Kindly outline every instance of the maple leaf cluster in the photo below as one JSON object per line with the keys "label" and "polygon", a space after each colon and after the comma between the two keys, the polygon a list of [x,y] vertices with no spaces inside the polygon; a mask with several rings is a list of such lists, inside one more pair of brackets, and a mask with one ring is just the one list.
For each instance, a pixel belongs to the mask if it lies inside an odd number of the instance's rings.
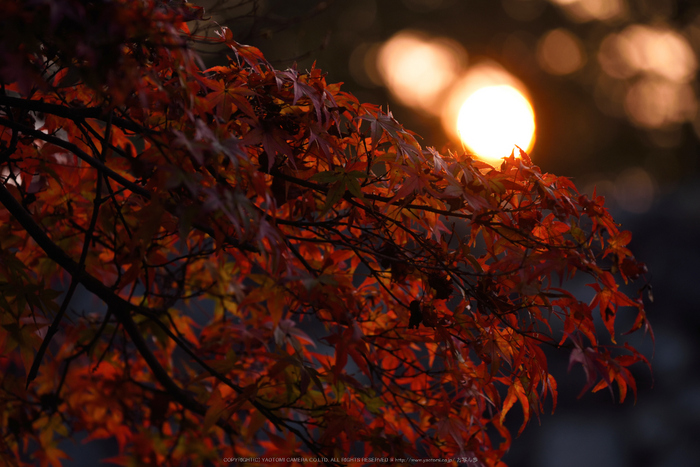
{"label": "maple leaf cluster", "polygon": [[[192,45],[202,39],[189,31],[188,22],[203,17],[201,8],[175,2],[50,0],[35,2],[3,1],[4,26],[0,31],[0,363],[0,453],[18,465],[61,465],[61,441],[87,431],[87,440],[116,438],[120,454],[109,461],[120,464],[195,465],[236,457],[283,457],[305,453],[333,464],[341,457],[450,458],[473,456],[483,465],[498,466],[512,439],[503,418],[518,403],[525,417],[521,430],[550,397],[556,406],[557,386],[542,348],[560,348],[585,369],[585,391],[617,386],[620,401],[637,388],[629,367],[646,359],[627,343],[617,344],[615,322],[621,308],[635,319],[630,331],[650,330],[641,296],[628,296],[623,285],[647,273],[627,247],[632,235],[614,223],[600,196],[581,196],[569,179],[542,173],[523,151],[515,151],[495,168],[466,154],[424,147],[388,113],[328,83],[319,68],[276,70],[255,47],[242,45],[223,27],[217,42],[231,49],[228,64],[205,70]],[[594,297],[584,302],[562,287],[574,276],[587,276]],[[70,300],[82,288],[91,294],[93,307],[77,308]]]}

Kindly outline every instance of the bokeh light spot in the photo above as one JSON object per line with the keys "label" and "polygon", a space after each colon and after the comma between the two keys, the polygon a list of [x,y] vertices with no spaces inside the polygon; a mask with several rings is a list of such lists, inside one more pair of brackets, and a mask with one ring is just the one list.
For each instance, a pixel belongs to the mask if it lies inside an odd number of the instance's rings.
{"label": "bokeh light spot", "polygon": [[636,81],[628,90],[624,102],[625,109],[632,122],[639,126],[649,128],[658,128],[681,123],[687,120],[692,120],[697,111],[697,104],[695,95],[691,85],[684,83],[678,83],[651,77]]}
{"label": "bokeh light spot", "polygon": [[625,44],[630,40],[623,35],[613,33],[606,36],[602,41],[599,47],[597,57],[601,68],[610,76],[617,79],[626,79],[635,75],[639,71],[631,64],[640,61],[635,57],[630,56],[636,53],[636,49],[630,44]]}
{"label": "bokeh light spot", "polygon": [[527,99],[516,89],[507,85],[482,87],[466,99],[460,110],[457,120],[457,128],[461,139],[468,148],[481,158],[491,161],[496,161],[510,154],[516,144],[528,152],[534,143],[535,125],[534,111]]}
{"label": "bokeh light spot", "polygon": [[623,92],[616,100],[624,110],[631,122],[638,126],[652,130],[663,130],[672,129],[687,121],[693,121],[697,113],[698,104],[695,90],[692,82],[697,73],[698,63],[690,43],[682,33],[665,26],[650,26],[634,23],[618,33],[609,34],[602,40],[598,52],[598,60],[602,69],[615,80],[599,80],[601,95],[620,95],[613,87],[618,89],[622,86]]}
{"label": "bokeh light spot", "polygon": [[551,74],[562,75],[573,73],[582,67],[585,61],[585,57],[581,41],[573,34],[564,28],[559,28],[546,33],[538,43],[537,52],[537,58],[541,68]]}
{"label": "bokeh light spot", "polygon": [[643,25],[635,24],[628,27],[619,34],[612,34],[605,38],[601,44],[598,57],[602,67],[607,73],[614,77],[626,78],[640,72],[651,73],[672,81],[685,82],[693,78],[697,69],[697,61],[691,46],[682,34],[676,31],[664,28],[655,28]]}
{"label": "bokeh light spot", "polygon": [[439,98],[455,79],[466,58],[466,53],[459,45],[447,39],[431,39],[419,33],[410,31],[402,31],[395,35],[382,45],[377,54],[377,68],[382,79],[394,97],[403,104],[411,107],[418,108],[436,115],[440,113]]}
{"label": "bokeh light spot", "polygon": [[579,22],[586,22],[594,20],[603,21],[613,20],[619,18],[625,14],[627,9],[626,4],[624,0],[551,0],[551,2],[557,5],[573,20]]}

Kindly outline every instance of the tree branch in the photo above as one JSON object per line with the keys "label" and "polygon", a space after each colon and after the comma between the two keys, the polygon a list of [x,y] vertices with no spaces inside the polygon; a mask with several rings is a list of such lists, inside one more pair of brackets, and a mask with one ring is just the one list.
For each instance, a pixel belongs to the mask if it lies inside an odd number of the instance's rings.
{"label": "tree branch", "polygon": [[[42,101],[12,97],[4,95],[0,95],[0,105],[5,105],[30,111],[41,112],[50,114],[74,120],[79,119],[92,118],[106,122],[105,109],[97,107],[72,108],[57,104],[47,103]],[[140,134],[145,132],[145,128],[137,124],[126,119],[113,116],[112,123],[116,126]]]}
{"label": "tree branch", "polygon": [[[20,224],[49,257],[58,264],[73,277],[79,276],[79,281],[85,288],[103,301],[114,314],[129,336],[151,370],[155,378],[174,398],[177,402],[187,409],[202,416],[206,413],[206,407],[195,400],[181,389],[170,376],[157,359],[145,341],[131,315],[131,311],[138,310],[137,306],[120,297],[95,277],[86,272],[81,272],[81,267],[50,239],[27,211],[21,206],[4,185],[0,183],[0,202]],[[227,432],[236,432],[235,428],[220,420],[216,424]]]}
{"label": "tree branch", "polygon": [[102,171],[105,175],[119,183],[133,192],[147,198],[151,196],[149,191],[134,182],[128,180],[82,150],[74,144],[44,133],[21,124],[0,118],[0,125],[4,126],[62,148],[74,154],[79,158],[98,170]]}
{"label": "tree branch", "polygon": [[[153,373],[157,381],[174,397],[177,402],[187,409],[202,416],[206,414],[206,407],[193,399],[176,384],[151,351],[131,316],[131,311],[136,311],[148,316],[153,314],[121,298],[100,281],[85,271],[51,240],[31,216],[15,199],[5,186],[0,183],[0,201],[51,259],[61,266],[89,291],[94,294],[107,304],[127,333]],[[250,402],[277,426],[282,426],[296,435],[313,451],[318,455],[322,454],[312,441],[277,417],[266,408],[255,401]],[[244,391],[225,377],[208,366],[163,326],[171,337],[191,356],[215,376],[240,393]],[[216,424],[227,432],[235,432],[235,429],[220,419]]]}
{"label": "tree branch", "polygon": [[[145,198],[150,200],[152,196],[148,190],[134,182],[128,180],[121,175],[115,172],[100,161],[87,154],[74,144],[23,125],[1,118],[0,119],[0,125],[4,126],[60,147],[71,152],[84,161],[121,185],[135,193]],[[252,252],[258,252],[258,248],[247,243],[242,243],[227,234],[224,238],[233,247]],[[193,222],[191,226],[215,238],[214,229],[197,222]]]}

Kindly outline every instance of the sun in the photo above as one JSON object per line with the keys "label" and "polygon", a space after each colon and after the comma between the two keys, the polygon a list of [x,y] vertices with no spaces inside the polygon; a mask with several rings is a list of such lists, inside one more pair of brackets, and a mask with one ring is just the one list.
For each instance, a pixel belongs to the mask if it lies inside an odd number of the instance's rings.
{"label": "sun", "polygon": [[457,131],[464,144],[480,158],[494,162],[509,155],[516,145],[528,151],[533,147],[535,135],[535,120],[533,108],[527,99],[514,87],[507,85],[481,87],[469,96],[462,105],[457,118]]}

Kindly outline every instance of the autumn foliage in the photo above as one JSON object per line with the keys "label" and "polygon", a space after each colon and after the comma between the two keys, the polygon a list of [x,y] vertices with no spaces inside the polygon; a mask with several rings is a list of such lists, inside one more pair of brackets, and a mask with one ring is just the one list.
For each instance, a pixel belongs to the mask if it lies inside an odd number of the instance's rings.
{"label": "autumn foliage", "polygon": [[[637,387],[628,367],[646,359],[622,340],[615,324],[619,314],[634,325],[625,331],[650,330],[641,296],[629,296],[624,285],[647,272],[627,248],[632,236],[614,222],[599,196],[580,195],[570,180],[541,172],[523,151],[515,151],[496,168],[460,152],[424,147],[388,113],[328,83],[319,68],[276,70],[256,48],[239,44],[224,27],[217,42],[230,48],[228,64],[207,69],[195,52],[188,23],[202,19],[202,9],[178,2],[49,0],[33,2],[3,0],[0,45],[0,453],[11,465],[61,465],[61,442],[84,432],[89,440],[115,438],[121,453],[109,461],[126,465],[218,465],[232,457],[325,457],[330,465],[345,457],[475,458],[483,465],[496,466],[512,441],[503,419],[517,408],[524,416],[523,428],[549,398],[556,405],[557,383],[548,370],[545,346],[569,353],[572,365],[581,364],[587,380],[583,392],[615,387],[620,402]],[[584,301],[563,288],[573,276],[586,278],[592,295]]]}

